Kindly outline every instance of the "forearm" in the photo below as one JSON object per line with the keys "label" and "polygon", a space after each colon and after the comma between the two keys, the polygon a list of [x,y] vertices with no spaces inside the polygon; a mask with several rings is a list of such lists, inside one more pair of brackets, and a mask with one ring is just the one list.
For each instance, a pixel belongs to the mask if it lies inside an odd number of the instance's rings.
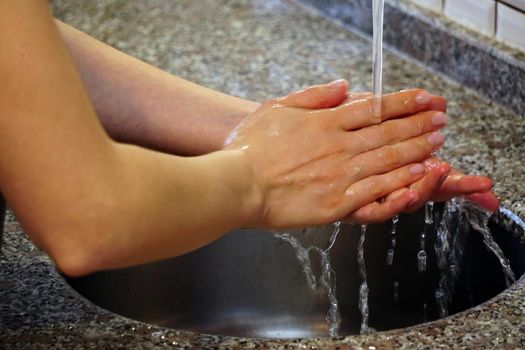
{"label": "forearm", "polygon": [[119,144],[109,139],[98,122],[77,72],[50,16],[45,2],[35,1],[0,1],[0,41],[5,49],[0,51],[0,74],[3,78],[5,88],[0,96],[0,187],[29,236],[47,252],[64,272],[75,275],[87,273],[99,269],[125,266],[181,254],[205,244],[234,227],[249,225],[259,199],[250,179],[251,172],[236,151],[223,151],[192,158],[177,157],[133,146]]}
{"label": "forearm", "polygon": [[87,273],[102,269],[116,268],[150,262],[183,254],[196,249],[213,241],[234,228],[249,226],[257,221],[261,202],[261,194],[253,184],[251,171],[240,152],[232,151],[221,151],[197,157],[183,158],[163,154],[133,146],[118,145],[113,162],[111,179],[99,179],[100,183],[111,183],[113,187],[104,196],[110,204],[96,209],[97,218],[90,222],[83,222],[88,226],[69,225],[71,240],[56,237],[51,249],[60,260],[59,265],[69,273],[75,275]]}
{"label": "forearm", "polygon": [[110,135],[117,140],[177,154],[192,155],[203,154],[220,149],[226,136],[242,119],[255,110],[258,104],[209,89],[179,78],[127,55],[63,23],[56,21],[60,31],[78,69],[99,118]]}

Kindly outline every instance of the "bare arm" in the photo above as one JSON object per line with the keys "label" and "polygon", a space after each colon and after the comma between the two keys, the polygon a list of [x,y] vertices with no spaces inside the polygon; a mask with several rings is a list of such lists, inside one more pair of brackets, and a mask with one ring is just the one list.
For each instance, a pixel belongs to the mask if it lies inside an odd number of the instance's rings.
{"label": "bare arm", "polygon": [[80,274],[98,269],[122,266],[180,254],[209,242],[231,228],[245,226],[252,222],[260,200],[253,187],[249,168],[236,151],[222,152],[195,158],[181,158],[116,143],[106,136],[96,117],[81,81],[52,21],[45,1],[7,1],[0,1],[0,44],[0,75],[4,84],[0,98],[0,187],[29,235],[52,256],[67,274]]}
{"label": "bare arm", "polygon": [[444,124],[433,122],[436,112],[428,111],[430,96],[418,89],[387,95],[383,101],[384,123],[371,126],[371,98],[343,104],[348,88],[343,84],[318,86],[267,102],[239,126],[227,149],[198,157],[182,158],[116,142],[109,138],[98,121],[75,66],[44,1],[38,0],[0,0],[0,74],[3,83],[0,104],[0,187],[29,236],[47,251],[66,274],[78,275],[101,269],[121,267],[179,255],[208,243],[233,228],[242,227],[282,228],[326,223],[346,217],[362,207],[401,188],[420,183],[425,184],[376,206],[374,213],[361,216],[366,220],[391,217],[405,209],[430,191],[449,171],[448,165],[439,165],[426,177],[421,162],[444,141],[437,131]]}
{"label": "bare arm", "polygon": [[59,21],[56,21],[64,41],[72,56],[101,122],[111,136],[120,141],[131,143],[176,154],[193,155],[203,154],[220,149],[227,134],[243,119],[257,108],[260,104],[211,90],[179,78],[123,53]]}

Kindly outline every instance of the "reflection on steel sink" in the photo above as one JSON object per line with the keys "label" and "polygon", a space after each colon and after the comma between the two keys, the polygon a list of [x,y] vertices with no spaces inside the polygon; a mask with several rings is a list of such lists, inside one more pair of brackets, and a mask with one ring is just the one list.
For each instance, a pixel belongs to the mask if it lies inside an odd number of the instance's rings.
{"label": "reflection on steel sink", "polygon": [[[190,254],[156,263],[118,270],[96,273],[85,277],[67,279],[71,286],[94,303],[106,309],[131,318],[166,327],[203,333],[236,336],[280,338],[304,338],[329,336],[325,319],[328,308],[327,297],[308,288],[303,272],[290,245],[265,231],[239,230],[230,233],[218,241]],[[402,216],[398,225],[397,244],[393,266],[386,265],[386,252],[390,246],[390,223],[369,226],[365,248],[365,255],[368,277],[370,318],[369,325],[379,331],[408,326],[436,319],[438,315],[434,295],[440,276],[434,253],[435,234],[427,236],[428,267],[426,272],[420,274],[417,269],[417,254],[420,249],[419,233],[424,229],[424,211]],[[464,253],[449,313],[461,312],[490,298],[507,288],[498,260],[484,248],[480,234],[471,231],[466,237]],[[337,293],[342,319],[339,335],[358,334],[361,318],[358,306],[358,292],[361,281],[356,260],[359,226],[344,225],[331,252],[332,266],[337,275]],[[493,235],[509,259],[516,276],[521,276],[525,270],[525,249],[514,235],[501,226],[491,222]],[[326,245],[331,229],[325,228],[302,236],[321,246]],[[312,263],[317,274],[319,261],[312,253]],[[393,284],[398,281],[398,299],[394,299]]]}

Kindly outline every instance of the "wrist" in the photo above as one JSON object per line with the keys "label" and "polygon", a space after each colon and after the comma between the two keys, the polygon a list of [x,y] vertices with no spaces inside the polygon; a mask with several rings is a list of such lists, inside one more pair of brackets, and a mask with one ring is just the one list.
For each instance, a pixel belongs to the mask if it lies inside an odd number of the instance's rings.
{"label": "wrist", "polygon": [[257,182],[255,173],[242,150],[224,150],[210,154],[210,156],[214,156],[219,158],[221,179],[227,183],[227,187],[230,192],[224,197],[226,201],[232,204],[235,219],[230,229],[254,227],[258,225],[263,215],[264,201],[264,197],[262,189]]}

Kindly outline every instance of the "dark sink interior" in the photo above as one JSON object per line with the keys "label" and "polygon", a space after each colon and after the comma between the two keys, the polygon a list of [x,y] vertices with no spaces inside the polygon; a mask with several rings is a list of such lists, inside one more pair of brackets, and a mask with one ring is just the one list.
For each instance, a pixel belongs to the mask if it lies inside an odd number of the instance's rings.
{"label": "dark sink interior", "polygon": [[[92,302],[112,312],[149,323],[177,329],[220,335],[277,338],[308,338],[329,336],[325,317],[329,307],[326,295],[315,292],[309,288],[294,251],[288,243],[274,238],[271,232],[252,230],[239,230],[230,233],[214,243],[187,255],[151,264],[119,270],[96,273],[85,277],[68,279],[71,286]],[[420,273],[417,268],[417,254],[420,249],[420,233],[425,229],[424,210],[401,216],[397,226],[397,243],[392,267],[386,265],[386,252],[390,247],[391,223],[369,226],[365,243],[365,259],[367,267],[369,292],[370,326],[380,331],[409,326],[437,319],[439,314],[434,295],[442,274],[436,264],[434,249],[436,227],[430,229],[426,237],[427,271]],[[460,222],[459,239],[463,246],[448,312],[452,314],[468,309],[489,299],[507,288],[500,263],[483,245],[482,235]],[[357,246],[360,234],[360,226],[344,225],[331,252],[332,266],[337,276],[337,293],[342,319],[339,335],[359,334],[361,316],[358,307],[358,292],[361,279],[358,273]],[[491,220],[489,225],[495,239],[507,257],[517,278],[525,272],[525,247],[515,233],[497,220]],[[307,230],[301,237],[305,242],[325,247],[332,229],[327,227]],[[438,206],[434,212],[434,226],[438,225],[442,206]],[[320,264],[315,254],[311,254],[314,270]],[[398,284],[397,298],[394,297],[394,284]]]}

